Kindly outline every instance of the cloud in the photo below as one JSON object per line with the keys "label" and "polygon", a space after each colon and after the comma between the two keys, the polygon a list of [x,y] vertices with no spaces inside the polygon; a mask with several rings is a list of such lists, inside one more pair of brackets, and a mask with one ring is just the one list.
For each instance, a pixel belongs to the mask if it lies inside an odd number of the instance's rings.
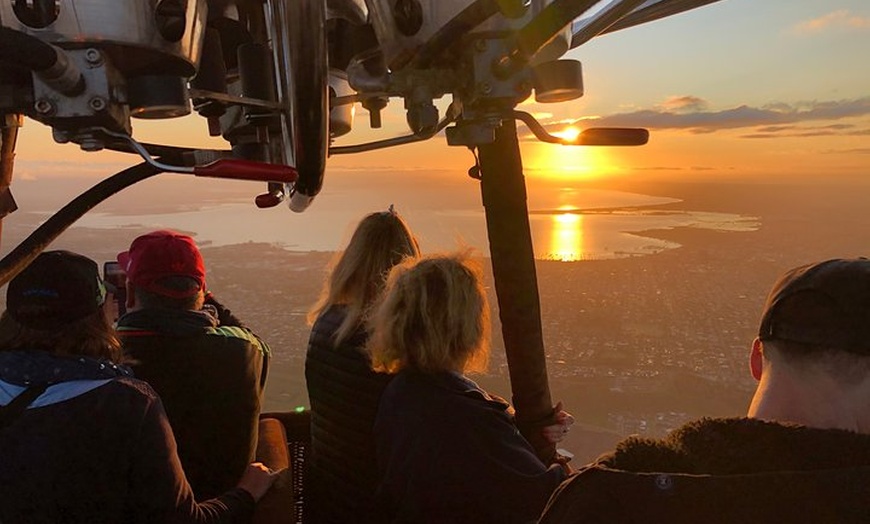
{"label": "cloud", "polygon": [[707,101],[695,96],[672,96],[660,105],[664,110],[675,112],[691,112],[700,111],[706,109],[708,105]]}
{"label": "cloud", "polygon": [[[779,102],[759,107],[744,105],[719,111],[677,112],[663,109],[663,105],[656,108],[616,114],[599,118],[594,121],[594,126],[637,127],[644,127],[652,129],[683,129],[695,133],[711,133],[725,129],[736,129],[763,126],[762,131],[767,133],[793,129],[795,125],[807,122],[836,120],[870,115],[870,96],[861,98],[831,101],[807,101],[790,104]],[[821,131],[831,133],[848,132],[848,124],[837,124],[838,127],[826,127]]]}
{"label": "cloud", "polygon": [[793,27],[793,32],[797,34],[815,34],[830,29],[870,29],[870,17],[866,17],[852,13],[848,10],[842,9],[827,14],[817,18],[801,22]]}
{"label": "cloud", "polygon": [[[785,125],[783,126],[768,126],[757,129],[758,132],[769,133],[777,133],[791,130],[800,129],[797,125]],[[855,128],[856,126],[852,124],[830,124],[832,125],[821,126],[817,126],[818,129],[835,130],[846,130]]]}
{"label": "cloud", "polygon": [[823,154],[865,154],[870,155],[870,148],[854,148],[852,149],[835,149],[822,151]]}
{"label": "cloud", "polygon": [[796,137],[800,138],[807,137],[830,136],[861,136],[870,135],[870,129],[856,129],[856,126],[848,124],[833,124],[824,126],[769,126],[756,129],[754,133],[743,135],[740,138],[773,138]]}
{"label": "cloud", "polygon": [[803,127],[795,126],[774,126],[756,129],[756,132],[741,136],[741,138],[810,138],[820,136],[866,136],[870,135],[870,129],[855,129],[855,126],[849,125],[835,125],[826,126],[807,126]]}
{"label": "cloud", "polygon": [[783,126],[766,126],[758,129],[757,132],[768,133],[774,133],[791,130],[797,128],[797,126],[791,125],[787,125]]}

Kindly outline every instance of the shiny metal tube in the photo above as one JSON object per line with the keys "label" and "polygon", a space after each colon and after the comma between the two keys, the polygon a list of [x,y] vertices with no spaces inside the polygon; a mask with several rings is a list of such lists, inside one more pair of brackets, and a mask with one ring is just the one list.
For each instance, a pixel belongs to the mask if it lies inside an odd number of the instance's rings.
{"label": "shiny metal tube", "polygon": [[630,13],[647,0],[613,0],[600,11],[585,20],[581,20],[579,27],[575,25],[571,41],[571,48],[576,47],[590,40],[603,32],[609,27]]}
{"label": "shiny metal tube", "polygon": [[319,192],[322,186],[329,141],[328,128],[329,105],[328,100],[328,75],[326,29],[326,0],[291,1],[287,0],[271,0],[269,4],[271,16],[270,25],[275,28],[276,38],[273,42],[276,64],[276,73],[283,103],[287,104],[287,123],[291,144],[288,152],[292,152],[293,163],[300,175],[292,189],[289,205],[292,210],[298,212],[304,211]]}

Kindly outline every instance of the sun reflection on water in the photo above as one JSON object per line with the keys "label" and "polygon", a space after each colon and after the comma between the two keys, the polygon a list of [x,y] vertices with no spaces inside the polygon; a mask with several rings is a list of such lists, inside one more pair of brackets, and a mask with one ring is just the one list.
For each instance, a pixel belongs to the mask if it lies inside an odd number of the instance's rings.
{"label": "sun reflection on water", "polygon": [[552,215],[552,226],[551,247],[547,256],[548,259],[561,261],[576,261],[584,259],[583,215],[572,212],[566,212]]}

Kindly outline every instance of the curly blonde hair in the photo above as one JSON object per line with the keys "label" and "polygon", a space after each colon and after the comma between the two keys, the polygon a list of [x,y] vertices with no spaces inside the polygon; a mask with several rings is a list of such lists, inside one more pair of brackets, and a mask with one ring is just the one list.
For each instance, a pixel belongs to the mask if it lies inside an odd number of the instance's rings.
{"label": "curly blonde hair", "polygon": [[427,372],[451,371],[466,372],[484,372],[488,364],[490,332],[490,315],[488,302],[482,283],[482,272],[479,264],[470,259],[468,251],[454,254],[428,256],[417,260],[407,260],[393,269],[388,278],[383,298],[371,319],[371,337],[368,347],[375,370],[394,373],[406,368]]}

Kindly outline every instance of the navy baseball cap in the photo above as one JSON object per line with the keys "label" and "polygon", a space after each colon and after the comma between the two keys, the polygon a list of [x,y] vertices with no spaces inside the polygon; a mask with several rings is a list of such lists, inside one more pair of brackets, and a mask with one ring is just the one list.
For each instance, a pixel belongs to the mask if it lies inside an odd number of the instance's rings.
{"label": "navy baseball cap", "polygon": [[98,311],[105,301],[106,290],[100,277],[97,264],[89,258],[67,251],[48,251],[40,254],[20,273],[10,281],[7,291],[6,307],[8,314],[22,326],[37,330],[45,330],[54,329],[83,318]]}
{"label": "navy baseball cap", "polygon": [[854,354],[870,355],[870,260],[863,258],[850,259],[835,259],[799,267],[791,270],[781,277],[769,294],[763,312],[759,329],[760,340],[779,340],[840,349]]}

